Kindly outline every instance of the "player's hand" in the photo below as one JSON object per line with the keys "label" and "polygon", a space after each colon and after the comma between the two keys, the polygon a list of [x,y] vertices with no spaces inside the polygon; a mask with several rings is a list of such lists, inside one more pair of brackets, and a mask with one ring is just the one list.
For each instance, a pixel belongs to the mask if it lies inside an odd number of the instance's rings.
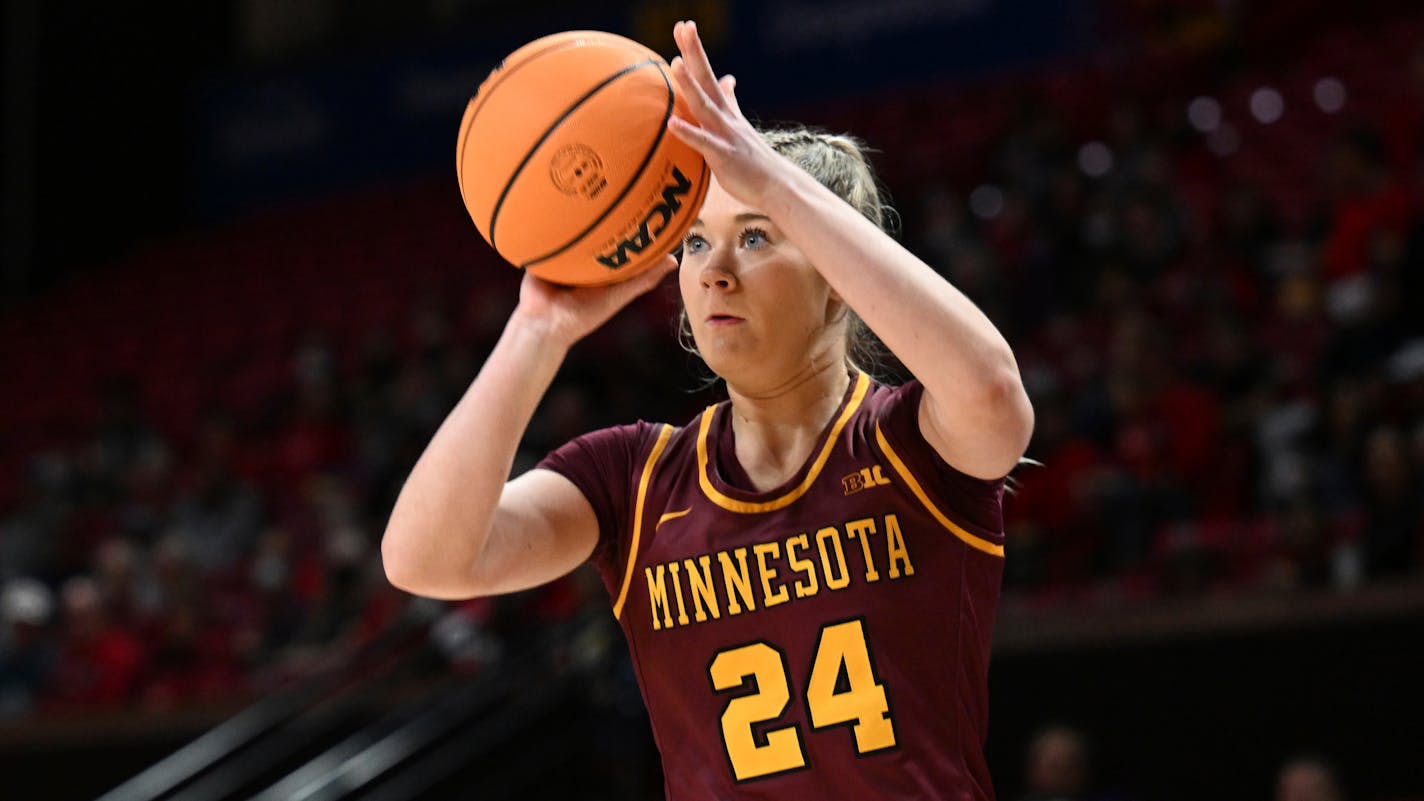
{"label": "player's hand", "polygon": [[731,74],[717,80],[693,21],[680,21],[675,24],[673,34],[680,53],[671,63],[671,74],[677,92],[684,100],[692,116],[691,121],[675,115],[669,119],[668,128],[675,135],[700,152],[723,189],[739,200],[755,208],[764,208],[763,193],[774,171],[784,161],[762,138],[740,110],[735,94],[736,79]]}
{"label": "player's hand", "polygon": [[519,300],[514,315],[535,324],[556,344],[569,347],[605,323],[635,298],[651,290],[679,265],[670,253],[662,261],[633,278],[605,286],[591,287],[569,287],[548,282],[526,271],[521,284]]}

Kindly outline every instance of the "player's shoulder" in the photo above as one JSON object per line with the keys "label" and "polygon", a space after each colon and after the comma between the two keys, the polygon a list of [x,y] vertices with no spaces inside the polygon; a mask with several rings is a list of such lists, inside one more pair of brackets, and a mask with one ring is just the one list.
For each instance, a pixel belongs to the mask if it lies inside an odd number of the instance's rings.
{"label": "player's shoulder", "polygon": [[633,423],[613,425],[592,430],[573,438],[549,453],[541,460],[538,466],[559,471],[580,465],[590,465],[593,472],[620,471],[620,466],[630,464],[657,435],[660,424],[639,420]]}
{"label": "player's shoulder", "polygon": [[863,398],[859,403],[856,412],[857,416],[870,423],[892,419],[908,415],[913,419],[917,416],[919,403],[923,394],[923,387],[917,379],[911,378],[901,381],[885,377],[877,377],[862,373],[857,380],[865,382]]}
{"label": "player's shoulder", "polygon": [[668,424],[639,419],[631,423],[617,424],[587,432],[569,443],[565,448],[572,446],[584,452],[600,454],[616,458],[620,461],[636,459],[639,454],[645,454],[652,445],[671,428]]}
{"label": "player's shoulder", "polygon": [[861,428],[866,439],[873,441],[882,452],[902,469],[933,479],[948,495],[957,496],[973,495],[991,499],[996,503],[1002,496],[1004,479],[980,479],[963,473],[946,461],[925,439],[920,427],[919,412],[925,389],[917,379],[912,377],[897,385],[874,380],[863,405]]}
{"label": "player's shoulder", "polygon": [[647,455],[651,449],[668,450],[674,449],[685,443],[694,443],[703,414],[699,414],[683,425],[640,419],[630,423],[615,425],[585,434],[582,438],[596,447],[621,449],[632,455]]}

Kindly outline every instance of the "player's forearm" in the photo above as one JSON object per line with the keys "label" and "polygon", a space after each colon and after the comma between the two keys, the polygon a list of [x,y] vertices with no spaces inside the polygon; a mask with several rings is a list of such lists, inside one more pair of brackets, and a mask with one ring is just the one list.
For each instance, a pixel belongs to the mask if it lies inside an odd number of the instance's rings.
{"label": "player's forearm", "polygon": [[768,202],[769,214],[829,283],[926,388],[927,397],[975,440],[973,451],[984,453],[1002,452],[1004,464],[1011,466],[1020,454],[1032,424],[1032,413],[1011,347],[986,315],[966,296],[874,224],[804,172],[793,169],[796,174],[776,183]]}
{"label": "player's forearm", "polygon": [[474,381],[439,428],[411,472],[396,501],[383,538],[382,553],[387,577],[396,585],[413,593],[440,596],[460,595],[462,587],[473,587],[474,569],[486,544],[503,487],[509,478],[517,448],[538,405],[567,353],[567,345],[551,338],[538,321],[514,315]]}

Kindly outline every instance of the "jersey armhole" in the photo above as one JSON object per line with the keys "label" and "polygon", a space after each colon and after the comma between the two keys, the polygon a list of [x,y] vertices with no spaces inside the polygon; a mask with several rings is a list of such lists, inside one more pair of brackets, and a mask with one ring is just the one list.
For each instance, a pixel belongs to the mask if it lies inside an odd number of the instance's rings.
{"label": "jersey armhole", "polygon": [[986,537],[976,533],[950,517],[930,495],[922,482],[886,438],[878,421],[875,425],[875,434],[877,445],[899,480],[940,525],[967,545],[990,555],[1002,557],[1004,553],[1002,534]]}
{"label": "jersey armhole", "polygon": [[902,386],[890,388],[877,408],[868,435],[887,462],[887,467],[901,482],[907,492],[952,535],[974,548],[998,556],[1003,556],[1002,496],[1005,483],[1004,479],[982,479],[968,475],[950,465],[924,438],[919,428],[918,408],[923,394],[921,385],[913,380]]}

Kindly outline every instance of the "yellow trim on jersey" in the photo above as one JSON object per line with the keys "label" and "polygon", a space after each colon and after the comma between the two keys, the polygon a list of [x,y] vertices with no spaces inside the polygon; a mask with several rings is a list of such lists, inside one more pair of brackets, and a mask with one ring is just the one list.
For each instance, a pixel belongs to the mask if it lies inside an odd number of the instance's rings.
{"label": "yellow trim on jersey", "polygon": [[922,504],[938,522],[965,543],[987,554],[1004,557],[1004,547],[979,537],[967,531],[949,519],[931,500],[905,464],[890,446],[883,434],[877,421],[876,426],[876,440],[893,467]]}
{"label": "yellow trim on jersey", "polygon": [[659,519],[654,530],[657,531],[664,523],[684,516],[690,513],[691,507],[679,511],[664,513]]}
{"label": "yellow trim on jersey", "polygon": [[613,608],[615,618],[621,618],[621,612],[624,606],[638,556],[642,518],[647,489],[649,485],[655,463],[662,453],[673,431],[673,426],[664,425],[646,462],[640,479],[633,521],[631,542],[622,586]]}
{"label": "yellow trim on jersey", "polygon": [[852,396],[829,433],[809,471],[800,484],[778,498],[763,502],[746,502],[729,497],[719,492],[710,481],[707,469],[709,461],[707,441],[715,406],[709,406],[703,413],[698,436],[697,447],[700,486],[706,496],[717,505],[729,511],[746,514],[771,512],[786,507],[804,495],[814,483],[834,449],[841,431],[862,402],[870,386],[869,376],[862,372],[858,376]]}

